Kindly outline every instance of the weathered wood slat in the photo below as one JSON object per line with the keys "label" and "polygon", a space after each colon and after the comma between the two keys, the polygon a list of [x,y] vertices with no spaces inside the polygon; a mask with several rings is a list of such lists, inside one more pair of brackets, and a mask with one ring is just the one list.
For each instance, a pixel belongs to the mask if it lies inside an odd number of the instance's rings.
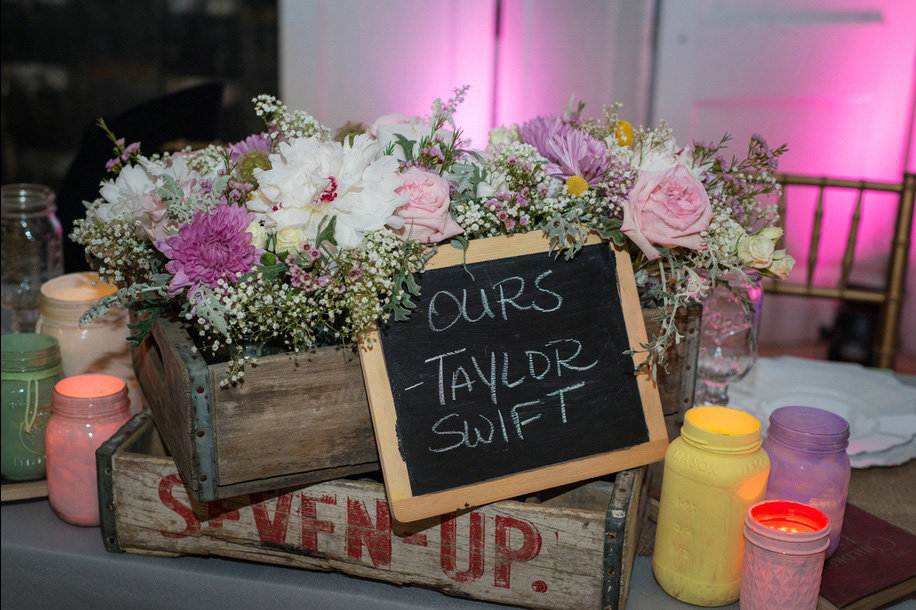
{"label": "weathered wood slat", "polygon": [[[218,467],[221,484],[229,484],[272,476],[294,474],[307,466],[310,471],[363,463],[375,464],[378,459],[374,445],[366,440],[372,437],[372,427],[358,358],[348,349],[323,348],[316,351],[295,356],[279,355],[262,358],[259,365],[246,372],[245,383],[217,391],[213,415],[215,432],[219,440]],[[210,366],[212,387],[217,387],[224,373],[218,365]],[[295,457],[308,458],[307,464]]]}
{"label": "weathered wood slat", "polygon": [[110,460],[110,471],[99,470],[100,494],[110,494],[111,501],[102,508],[114,518],[102,521],[108,549],[159,555],[191,554],[220,556],[315,570],[334,570],[361,577],[434,588],[448,594],[536,608],[597,608],[610,590],[614,596],[603,607],[624,607],[638,528],[637,520],[643,468],[621,472],[616,482],[594,481],[540,503],[503,501],[459,514],[433,518],[394,530],[383,487],[371,481],[335,480],[307,487],[235,497],[206,503],[196,501],[182,482],[173,459],[156,454],[155,430],[148,420],[99,448],[99,460]]}
{"label": "weathered wood slat", "polygon": [[174,319],[160,319],[133,358],[136,372],[151,407],[154,420],[181,473],[198,499],[205,501],[251,492],[304,484],[375,470],[379,467],[359,361],[350,351],[329,347],[299,354],[283,354],[261,358],[258,365],[247,368],[244,383],[236,387],[220,387],[219,383],[225,376],[225,364],[207,364],[193,349],[193,343],[184,328]]}

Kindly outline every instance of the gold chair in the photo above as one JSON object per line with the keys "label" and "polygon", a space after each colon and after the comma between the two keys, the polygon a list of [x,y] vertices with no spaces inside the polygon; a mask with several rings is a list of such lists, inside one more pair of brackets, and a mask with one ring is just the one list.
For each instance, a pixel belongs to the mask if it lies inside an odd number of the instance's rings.
{"label": "gold chair", "polygon": [[[771,293],[820,298],[879,305],[880,311],[874,347],[874,365],[883,368],[893,368],[897,348],[898,330],[903,302],[909,249],[912,237],[912,227],[916,189],[916,173],[906,173],[900,183],[877,182],[786,174],[777,175],[777,181],[782,187],[779,203],[780,218],[784,223],[787,201],[795,187],[814,187],[818,189],[803,284],[787,281],[766,283],[764,289]],[[884,285],[875,289],[850,286],[848,281],[853,262],[862,210],[863,196],[866,191],[898,194],[897,212]],[[838,284],[830,287],[814,285],[813,280],[818,258],[825,203],[826,189],[850,189],[858,192],[847,235]]]}

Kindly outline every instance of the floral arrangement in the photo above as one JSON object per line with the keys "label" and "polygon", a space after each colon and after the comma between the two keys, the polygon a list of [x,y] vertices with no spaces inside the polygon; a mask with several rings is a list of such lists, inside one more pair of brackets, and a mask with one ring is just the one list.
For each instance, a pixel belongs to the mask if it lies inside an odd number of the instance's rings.
{"label": "floral arrangement", "polygon": [[225,383],[238,383],[251,360],[242,349],[248,341],[280,340],[292,352],[327,344],[362,344],[377,321],[406,318],[421,287],[415,277],[435,250],[447,243],[463,249],[474,239],[542,229],[559,255],[574,257],[592,231],[630,250],[644,304],[663,308],[662,331],[642,346],[653,375],[670,343],[681,340],[673,320],[679,308],[702,298],[719,274],[752,272],[784,278],[795,261],[775,244],[782,235],[767,196],[775,191],[776,160],[786,148],[770,149],[760,136],[752,137],[745,158],[725,158],[726,136],[718,143],[678,147],[668,126],[637,130],[619,117],[619,106],[605,108],[602,119],[583,119],[581,103],[556,116],[534,118],[522,124],[492,129],[485,150],[470,150],[453,118],[468,89],[463,87],[448,101],[435,100],[429,117],[382,116],[370,126],[349,123],[335,134],[303,111],[290,111],[274,97],[262,95],[253,99],[256,114],[266,122],[264,131],[229,145],[150,156],[142,155],[139,143],[125,144],[100,123],[114,144],[115,157],[107,164],[114,178],[102,182],[97,200],[87,203],[86,217],[76,223],[72,238],[85,247],[102,280],[119,285],[119,291],[86,313],[86,321],[119,304],[138,312],[132,339],[139,342],[162,312],[176,308],[204,352],[230,360]]}

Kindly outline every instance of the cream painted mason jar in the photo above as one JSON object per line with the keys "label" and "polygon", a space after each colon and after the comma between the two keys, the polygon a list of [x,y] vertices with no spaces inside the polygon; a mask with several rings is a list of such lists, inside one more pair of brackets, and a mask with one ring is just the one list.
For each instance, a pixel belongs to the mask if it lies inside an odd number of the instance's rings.
{"label": "cream painted mason jar", "polygon": [[740,591],[744,543],[743,531],[747,509],[764,498],[770,465],[769,458],[761,446],[761,426],[759,421],[748,413],[727,407],[701,406],[687,411],[680,437],[671,442],[666,454],[653,559],[653,571],[660,586],[671,596],[688,603],[703,606],[721,606],[737,601]]}
{"label": "cream painted mason jar", "polygon": [[130,350],[127,338],[129,334],[127,310],[115,307],[106,315],[83,327],[79,325],[80,317],[101,298],[115,293],[117,289],[109,284],[99,283],[97,272],[81,272],[63,275],[46,282],[41,287],[39,318],[36,327],[36,332],[54,337],[59,342],[63,374],[67,377],[88,373],[108,374],[121,378],[127,383],[132,409],[136,412],[142,409],[143,401],[142,394],[133,369]]}

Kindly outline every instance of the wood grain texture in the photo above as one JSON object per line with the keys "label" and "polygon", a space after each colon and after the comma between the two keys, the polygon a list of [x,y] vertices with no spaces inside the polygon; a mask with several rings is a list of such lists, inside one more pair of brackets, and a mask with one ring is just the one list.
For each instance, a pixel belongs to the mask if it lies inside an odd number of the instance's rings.
{"label": "wood grain texture", "polygon": [[[604,563],[605,523],[609,506],[626,511],[621,528],[611,535],[622,538],[637,513],[639,499],[631,482],[644,470],[627,471],[628,486],[618,486],[600,480],[555,497],[552,505],[503,501],[472,511],[431,519],[394,531],[382,486],[368,481],[336,480],[307,487],[199,503],[182,482],[171,458],[138,452],[155,448],[155,444],[132,440],[112,455],[112,479],[116,532],[118,545],[127,552],[168,556],[179,554],[213,555],[315,570],[334,570],[361,577],[434,588],[448,594],[536,608],[586,608],[599,606],[606,571]],[[633,561],[628,565],[613,564],[615,586],[626,589]],[[577,498],[590,498],[587,508],[576,507]],[[144,434],[155,434],[150,425]]]}
{"label": "wood grain texture", "polygon": [[[228,485],[269,477],[288,475],[307,470],[316,471],[362,464],[377,466],[377,453],[371,441],[372,427],[359,361],[350,350],[327,347],[300,354],[285,354],[261,358],[259,366],[246,371],[245,382],[236,387],[220,388],[214,391],[213,420],[218,442],[218,462],[220,485]],[[211,365],[211,387],[217,387],[225,369],[222,365]]]}
{"label": "wood grain texture", "polygon": [[6,502],[43,497],[47,497],[47,482],[44,478],[40,480],[21,482],[6,482],[2,484],[2,502]]}
{"label": "wood grain texture", "polygon": [[[665,354],[667,369],[661,369],[658,374],[657,385],[663,412],[667,416],[674,415],[678,424],[683,422],[683,413],[692,406],[696,380],[696,361],[698,355],[702,306],[695,304],[679,310],[675,318],[675,323],[683,338],[680,342],[669,346]],[[643,309],[643,313],[647,334],[651,336],[657,335],[661,328],[661,319],[665,314],[664,309]]]}
{"label": "wood grain texture", "polygon": [[[225,364],[205,365],[202,358],[193,361],[196,366],[206,367],[204,384],[192,384],[188,363],[192,357],[190,337],[175,319],[159,319],[152,334],[134,354],[134,368],[150,404],[154,420],[183,477],[198,495],[202,491],[201,476],[213,477],[208,486],[215,490],[209,499],[310,483],[378,469],[378,461],[359,362],[352,352],[332,347],[296,354],[262,357],[258,366],[247,369],[244,383],[237,387],[219,388],[219,382],[225,375]],[[205,426],[194,423],[194,400],[206,399]],[[209,443],[198,442],[207,433],[213,436]],[[210,454],[202,456],[200,447],[210,448]]]}
{"label": "wood grain texture", "polygon": [[[618,284],[626,327],[631,349],[636,350],[648,342],[643,312],[640,304],[633,271],[632,261],[626,249],[610,244],[616,255]],[[650,445],[654,445],[654,451],[651,458],[640,464],[647,464],[662,459],[667,448],[668,440],[657,383],[644,367],[636,376],[640,394],[644,416],[649,432]],[[632,357],[635,370],[644,357],[635,352]]]}
{"label": "wood grain texture", "polygon": [[195,489],[199,487],[198,473],[195,467],[192,418],[190,407],[191,400],[190,376],[187,368],[178,354],[177,349],[190,347],[190,339],[176,320],[160,319],[154,326],[152,332],[133,353],[134,369],[159,431],[186,480]]}

